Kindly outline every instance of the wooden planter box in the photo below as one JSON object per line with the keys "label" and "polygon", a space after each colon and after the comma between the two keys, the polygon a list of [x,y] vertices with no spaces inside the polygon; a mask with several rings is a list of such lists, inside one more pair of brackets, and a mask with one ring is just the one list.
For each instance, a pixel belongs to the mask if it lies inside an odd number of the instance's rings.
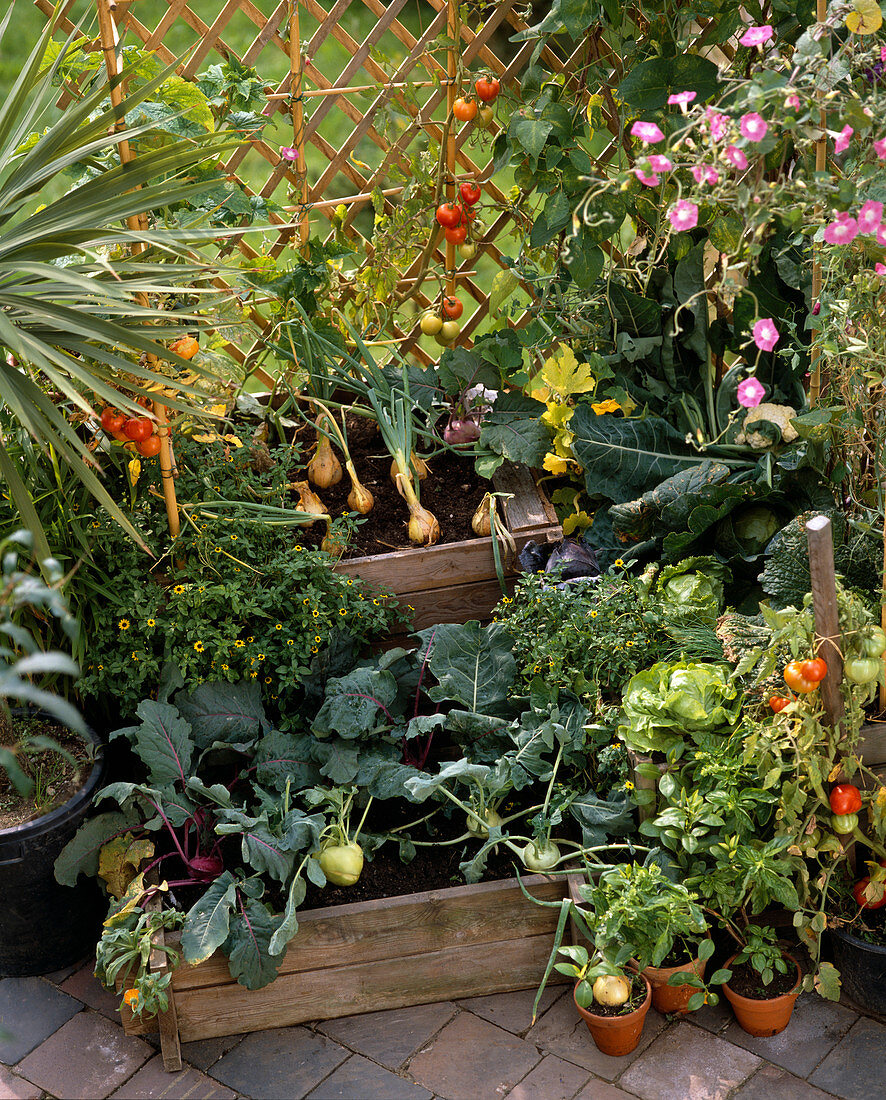
{"label": "wooden planter box", "polygon": [[[196,968],[181,964],[173,973],[169,1010],[160,1018],[136,1018],[122,1005],[123,1026],[127,1035],[159,1031],[166,1069],[181,1067],[179,1041],[190,1041],[438,1001],[529,988],[539,985],[551,950],[559,909],[535,905],[524,897],[516,880],[503,880],[300,912],[299,930],[287,950],[277,979],[264,989],[249,991],[231,978],[225,957],[218,952]],[[532,874],[522,880],[533,896],[548,901],[562,900],[568,888],[565,879]],[[165,956],[156,951],[158,970]],[[550,980],[567,981],[555,972]]]}
{"label": "wooden planter box", "polygon": [[[491,538],[487,537],[343,560],[337,564],[336,570],[352,577],[359,577],[369,585],[392,589],[404,606],[413,608],[411,625],[405,625],[395,637],[439,623],[463,623],[473,619],[488,619],[503,595],[496,571]],[[531,540],[538,542],[559,540],[563,535],[553,508],[527,468],[505,464],[492,480],[496,491],[513,494],[504,504],[505,521],[519,551]],[[510,560],[505,570],[511,590],[518,571],[516,561]]]}

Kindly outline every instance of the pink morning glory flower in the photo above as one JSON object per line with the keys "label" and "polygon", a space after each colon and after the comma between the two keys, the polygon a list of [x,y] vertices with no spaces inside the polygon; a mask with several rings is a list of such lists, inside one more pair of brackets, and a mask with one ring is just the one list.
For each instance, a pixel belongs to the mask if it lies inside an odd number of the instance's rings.
{"label": "pink morning glory flower", "polygon": [[664,134],[656,124],[652,123],[638,121],[633,123],[630,131],[631,135],[638,138],[645,144],[656,143],[664,139]]}
{"label": "pink morning glory flower", "polygon": [[280,152],[281,159],[292,161],[299,159],[300,155],[299,151],[293,147],[281,147]]}
{"label": "pink morning glory flower", "polygon": [[753,326],[753,336],[755,344],[760,350],[767,351],[772,351],[781,336],[771,318],[761,318]]}
{"label": "pink morning glory flower", "polygon": [[657,154],[651,154],[647,158],[652,169],[656,172],[666,172],[673,170],[673,165],[669,158],[663,155]]}
{"label": "pink morning glory flower", "polygon": [[838,154],[844,152],[848,147],[854,131],[851,126],[847,125],[835,136],[835,144],[834,151]]}
{"label": "pink morning glory flower", "polygon": [[633,172],[637,179],[644,185],[648,187],[653,187],[658,185],[660,181],[659,176],[654,173],[647,175],[641,168],[634,168]]}
{"label": "pink morning glory flower", "polygon": [[877,244],[886,247],[886,226],[882,225],[877,229],[876,236]]}
{"label": "pink morning glory flower", "polygon": [[667,101],[668,105],[677,105],[682,108],[687,106],[696,99],[697,95],[696,91],[685,91],[669,95]]}
{"label": "pink morning glory flower", "polygon": [[742,116],[740,123],[740,132],[746,139],[753,142],[757,142],[763,139],[768,130],[768,124],[764,118],[755,112],[749,112]]}
{"label": "pink morning glory flower", "polygon": [[861,234],[869,234],[876,233],[880,227],[883,217],[884,203],[870,200],[863,204],[859,212],[857,220],[858,232]]}
{"label": "pink morning glory flower", "polygon": [[880,50],[881,58],[880,56],[881,61],[886,61],[886,46],[881,46],[881,52]]}
{"label": "pink morning glory flower", "polygon": [[765,389],[761,383],[754,377],[750,377],[743,380],[738,384],[737,391],[737,401],[742,407],[751,408],[759,406],[765,394]]}
{"label": "pink morning glory flower", "polygon": [[880,160],[886,160],[886,139],[879,140],[881,141],[874,142],[873,146],[877,155]]}
{"label": "pink morning glory flower", "polygon": [[875,264],[875,273],[882,276],[882,275],[886,274],[886,265],[879,262]]}
{"label": "pink morning glory flower", "polygon": [[705,164],[692,166],[691,173],[697,183],[716,184],[720,178],[719,172],[713,166]]}
{"label": "pink morning glory flower", "polygon": [[750,47],[760,46],[773,37],[774,32],[772,26],[768,25],[757,26],[753,25],[748,28],[744,34],[739,40],[740,44]]}
{"label": "pink morning glory flower", "polygon": [[728,116],[711,108],[707,108],[705,117],[709,127],[711,138],[715,142],[720,140],[725,136],[728,126],[730,120]]}
{"label": "pink morning glory flower", "polygon": [[668,213],[669,221],[674,228],[680,231],[689,230],[697,225],[698,217],[698,205],[687,200],[680,200],[672,206]]}
{"label": "pink morning glory flower", "polygon": [[740,170],[746,169],[748,165],[748,161],[744,152],[733,145],[729,145],[724,154],[727,160],[736,168]]}
{"label": "pink morning glory flower", "polygon": [[785,107],[794,110],[799,110],[801,105],[799,96],[795,94],[790,94],[785,101]]}
{"label": "pink morning glory flower", "polygon": [[846,214],[840,214],[836,220],[828,225],[824,231],[824,239],[828,244],[844,245],[850,243],[858,234],[858,225],[855,219]]}

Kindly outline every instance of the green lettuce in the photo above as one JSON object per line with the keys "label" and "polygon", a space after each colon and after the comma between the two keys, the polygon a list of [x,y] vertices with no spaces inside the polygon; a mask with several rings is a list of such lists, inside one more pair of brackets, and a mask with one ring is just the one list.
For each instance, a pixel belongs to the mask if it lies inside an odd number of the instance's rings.
{"label": "green lettuce", "polygon": [[660,573],[656,587],[656,592],[665,605],[666,611],[673,616],[700,620],[713,626],[723,609],[724,599],[724,586],[731,578],[730,571],[723,563],[712,557],[689,557],[678,564],[665,566]]}

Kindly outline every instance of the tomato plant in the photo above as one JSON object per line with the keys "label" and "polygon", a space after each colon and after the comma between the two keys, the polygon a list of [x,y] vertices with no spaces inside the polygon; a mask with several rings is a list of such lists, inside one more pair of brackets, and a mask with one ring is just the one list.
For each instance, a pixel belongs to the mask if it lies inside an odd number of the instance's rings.
{"label": "tomato plant", "polygon": [[785,709],[790,703],[794,701],[792,697],[772,696],[769,700],[769,705],[774,712],[778,713]]}
{"label": "tomato plant", "polygon": [[793,690],[803,694],[809,693],[817,689],[818,682],[808,679],[803,672],[803,666],[804,662],[796,661],[791,661],[786,666],[783,672],[783,675],[786,685]]}
{"label": "tomato plant", "polygon": [[886,649],[886,633],[881,627],[871,627],[864,633],[860,639],[860,647],[862,655],[868,657],[881,657]]}
{"label": "tomato plant", "polygon": [[500,81],[490,76],[482,76],[475,83],[475,90],[479,99],[485,103],[489,103],[495,100],[499,93],[500,87]]}
{"label": "tomato plant", "polygon": [[153,432],[153,421],[146,417],[136,417],[126,420],[123,426],[123,431],[128,439],[137,442],[146,440]]}
{"label": "tomato plant", "polygon": [[855,813],[840,815],[833,815],[831,821],[832,828],[837,834],[844,835],[850,834],[858,827],[858,815]]}
{"label": "tomato plant", "polygon": [[472,206],[478,202],[481,196],[482,192],[480,185],[471,181],[467,181],[460,184],[460,194],[462,202],[465,206]]}
{"label": "tomato plant", "polygon": [[465,260],[472,260],[476,257],[478,249],[476,244],[472,242],[466,242],[458,245],[458,251],[461,258]]}
{"label": "tomato plant", "polygon": [[158,435],[153,434],[141,441],[137,442],[136,448],[143,457],[154,457],[161,451],[161,440]]}
{"label": "tomato plant", "polygon": [[870,882],[870,876],[866,876],[853,885],[852,891],[853,898],[860,907],[866,909],[879,909],[886,905],[886,888],[878,901],[869,901],[865,895],[865,890]]}
{"label": "tomato plant", "polygon": [[104,409],[101,414],[100,420],[102,428],[110,434],[121,431],[126,417],[116,409],[109,406]]}
{"label": "tomato plant", "polygon": [[846,679],[855,684],[867,684],[877,679],[880,673],[881,665],[880,660],[874,657],[861,657],[851,656],[844,662],[844,675]]}
{"label": "tomato plant", "polygon": [[447,202],[442,204],[438,207],[435,215],[438,223],[444,228],[454,228],[460,224],[462,220],[462,209],[451,202]]}
{"label": "tomato plant", "polygon": [[422,317],[420,321],[420,328],[423,334],[430,336],[436,336],[440,331],[443,324],[443,318],[432,312],[427,312]]}
{"label": "tomato plant", "polygon": [[457,320],[463,314],[463,305],[459,299],[451,295],[446,295],[442,301],[442,311],[445,317],[451,320]]}
{"label": "tomato plant", "polygon": [[479,111],[477,120],[477,124],[483,128],[488,129],[494,121],[494,112],[492,108],[484,105]]}
{"label": "tomato plant", "polygon": [[833,787],[829,796],[829,802],[832,812],[837,815],[854,814],[862,808],[862,801],[859,789],[854,784],[840,784]]}
{"label": "tomato plant", "polygon": [[453,320],[448,320],[443,323],[440,331],[436,337],[437,341],[443,346],[447,346],[453,343],[461,332],[461,328],[457,321]]}
{"label": "tomato plant", "polygon": [[460,225],[453,228],[445,228],[444,235],[447,241],[457,245],[461,244],[465,241],[467,234],[467,229],[465,225]]}
{"label": "tomato plant", "polygon": [[827,673],[827,663],[822,659],[818,657],[801,662],[801,670],[804,677],[808,680],[817,683],[823,680]]}
{"label": "tomato plant", "polygon": [[452,108],[455,118],[466,123],[476,117],[478,110],[478,103],[474,100],[460,97],[455,100]]}

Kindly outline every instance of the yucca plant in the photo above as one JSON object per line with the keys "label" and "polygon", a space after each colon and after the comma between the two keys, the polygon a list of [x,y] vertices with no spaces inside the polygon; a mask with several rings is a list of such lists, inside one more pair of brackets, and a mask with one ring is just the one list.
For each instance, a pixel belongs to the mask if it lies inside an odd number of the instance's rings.
{"label": "yucca plant", "polygon": [[[40,197],[62,173],[76,164],[91,163],[123,138],[134,139],[152,127],[113,129],[136,104],[149,97],[172,70],[167,70],[125,97],[118,109],[107,106],[109,90],[107,82],[71,103],[60,118],[48,124],[57,92],[52,83],[72,39],[48,67],[43,61],[51,30],[49,25],[24,65],[0,112],[0,401],[40,447],[52,447],[60,460],[71,467],[97,501],[141,544],[140,536],[103,486],[99,462],[72,426],[60,405],[89,414],[96,398],[137,414],[136,398],[154,385],[171,381],[153,368],[155,356],[183,369],[197,369],[167,351],[164,343],[195,323],[195,318],[162,311],[159,304],[188,287],[188,295],[214,293],[207,276],[218,273],[196,251],[216,235],[210,230],[129,229],[127,219],[177,204],[206,186],[187,180],[186,171],[240,142],[208,133],[204,139],[175,142],[137,157],[128,164],[102,171],[56,200],[40,206]],[[0,438],[0,473],[24,525],[32,531],[39,560],[51,554],[25,479]],[[164,396],[163,402],[182,409],[201,393],[181,384],[179,400]],[[10,39],[14,6],[0,22],[0,48]],[[137,257],[129,254],[135,241],[145,247]],[[125,88],[128,72],[119,75]]]}

